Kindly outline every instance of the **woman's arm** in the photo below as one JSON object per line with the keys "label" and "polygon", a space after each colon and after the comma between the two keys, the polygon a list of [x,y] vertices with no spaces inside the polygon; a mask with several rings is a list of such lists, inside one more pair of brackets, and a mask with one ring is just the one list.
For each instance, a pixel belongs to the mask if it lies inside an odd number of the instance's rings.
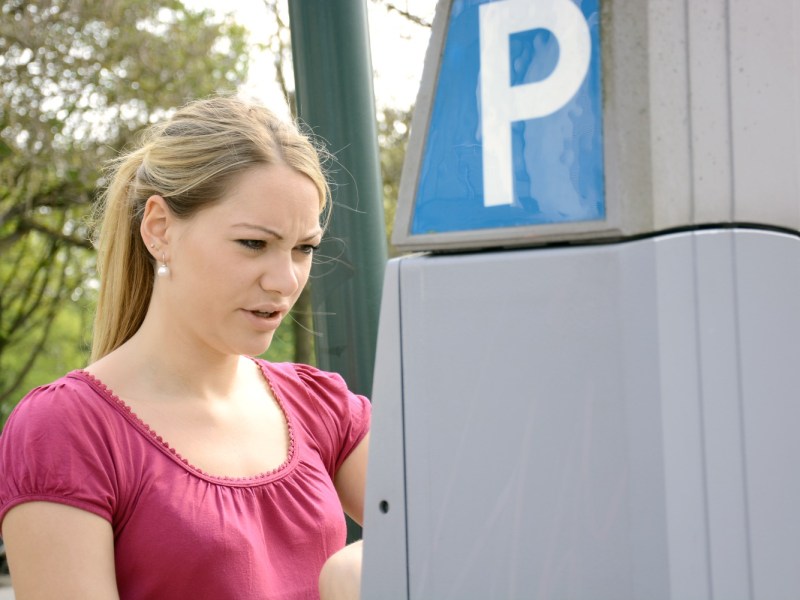
{"label": "woman's arm", "polygon": [[2,535],[5,544],[16,600],[47,600],[51,599],[78,600],[113,600],[119,598],[115,579],[113,533],[110,523],[95,514],[65,505],[47,502],[28,502],[12,508],[2,522]]}
{"label": "woman's arm", "polygon": [[[358,600],[360,590],[362,551],[362,541],[357,541],[332,555],[324,565],[319,580],[321,600]],[[359,524],[363,524],[363,516],[369,437],[368,433],[342,464],[334,479],[334,484],[345,512]]]}
{"label": "woman's arm", "polygon": [[368,433],[343,462],[334,478],[334,484],[345,512],[360,525],[363,524],[363,517],[369,438]]}

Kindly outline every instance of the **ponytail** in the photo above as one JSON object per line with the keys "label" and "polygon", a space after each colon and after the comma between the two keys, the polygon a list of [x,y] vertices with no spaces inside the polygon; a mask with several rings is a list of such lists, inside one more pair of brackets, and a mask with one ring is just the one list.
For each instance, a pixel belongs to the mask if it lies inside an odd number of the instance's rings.
{"label": "ponytail", "polygon": [[91,359],[95,361],[109,353],[126,341],[139,329],[145,317],[153,287],[153,267],[150,255],[145,249],[138,228],[141,218],[131,200],[131,189],[142,160],[140,153],[134,153],[120,161],[110,185],[101,196],[99,210],[99,231],[97,257],[97,268],[100,278],[100,286],[95,317]]}

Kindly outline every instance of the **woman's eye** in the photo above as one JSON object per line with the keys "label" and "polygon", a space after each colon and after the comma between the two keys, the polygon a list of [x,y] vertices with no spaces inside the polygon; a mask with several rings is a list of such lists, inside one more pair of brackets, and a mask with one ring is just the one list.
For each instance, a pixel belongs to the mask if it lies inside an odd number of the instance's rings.
{"label": "woman's eye", "polygon": [[311,255],[320,248],[319,247],[318,245],[312,245],[308,244],[310,245],[302,245],[298,247],[298,250],[304,254]]}
{"label": "woman's eye", "polygon": [[237,241],[238,243],[248,249],[253,250],[262,250],[266,246],[266,242],[262,240],[242,239]]}

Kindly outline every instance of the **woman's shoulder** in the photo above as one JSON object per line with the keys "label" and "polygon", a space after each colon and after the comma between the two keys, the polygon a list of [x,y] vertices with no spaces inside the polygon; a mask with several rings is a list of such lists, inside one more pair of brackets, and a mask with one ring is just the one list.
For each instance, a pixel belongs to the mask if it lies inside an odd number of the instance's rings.
{"label": "woman's shoulder", "polygon": [[96,393],[93,378],[84,370],[75,370],[67,373],[57,379],[40,385],[30,390],[20,401],[19,406],[23,406],[29,404],[56,403],[69,399],[81,398],[87,395]]}
{"label": "woman's shoulder", "polygon": [[279,401],[296,417],[317,443],[321,453],[328,461],[329,472],[334,473],[343,460],[368,431],[371,411],[370,403],[364,396],[353,393],[339,374],[318,369],[312,366],[295,363],[272,363],[258,361]]}
{"label": "woman's shoulder", "polygon": [[34,388],[23,397],[11,413],[4,429],[4,435],[9,430],[22,426],[42,432],[53,428],[54,433],[67,431],[79,421],[96,418],[109,407],[107,403],[102,401],[103,391],[89,375],[82,371],[72,371],[53,381]]}
{"label": "woman's shoulder", "polygon": [[339,374],[322,370],[306,364],[289,362],[273,363],[260,359],[256,359],[270,384],[285,393],[290,390],[294,398],[298,393],[304,399],[311,398],[318,401],[338,403],[345,401],[354,394],[349,390],[347,384]]}
{"label": "woman's shoulder", "polygon": [[74,372],[34,389],[23,398],[11,413],[0,436],[0,520],[7,509],[20,502],[35,499],[62,502],[94,512],[106,518],[110,516],[109,499],[113,497],[119,428],[114,425],[116,420],[109,418],[108,405],[100,396],[99,392],[85,374]]}

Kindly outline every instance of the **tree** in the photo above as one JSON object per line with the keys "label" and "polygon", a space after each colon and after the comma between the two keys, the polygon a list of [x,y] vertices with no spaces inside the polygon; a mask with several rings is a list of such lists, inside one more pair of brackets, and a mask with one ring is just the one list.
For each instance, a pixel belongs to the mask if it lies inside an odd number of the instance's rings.
{"label": "tree", "polygon": [[398,14],[409,21],[424,28],[431,28],[432,24],[424,18],[408,10],[407,7],[402,7],[392,2],[385,0],[372,0],[374,4],[382,5],[387,12]]}
{"label": "tree", "polygon": [[400,110],[389,108],[385,108],[378,113],[378,138],[380,150],[380,158],[383,186],[385,223],[387,235],[387,243],[390,250],[390,256],[395,256],[397,253],[391,244],[391,238],[396,211],[400,184],[400,178],[403,166],[413,113],[413,107],[407,110]]}
{"label": "tree", "polygon": [[[188,10],[180,0],[0,0],[0,269],[0,406],[5,414],[26,389],[23,383],[51,338],[50,334],[65,306],[90,298],[96,285],[87,218],[102,182],[100,166],[128,143],[138,130],[190,99],[237,88],[246,76],[248,63],[245,30],[227,18],[216,22],[210,12]],[[76,344],[85,343],[77,366],[86,360],[85,341],[78,337]]]}
{"label": "tree", "polygon": [[[100,165],[126,145],[142,126],[159,119],[186,100],[219,91],[236,90],[246,78],[249,50],[244,29],[227,17],[220,19],[205,11],[189,11],[180,0],[50,0],[46,1],[0,0],[0,293],[0,421],[29,387],[84,364],[88,355],[96,276],[87,218],[102,182]],[[388,230],[392,223],[411,112],[380,107],[378,121]],[[313,363],[313,337],[310,302],[305,296],[276,335],[268,357]],[[273,33],[267,44],[273,57],[278,84],[289,107],[294,107],[291,71],[291,51],[285,0],[263,0]],[[423,29],[431,24],[390,2],[371,0]]]}

